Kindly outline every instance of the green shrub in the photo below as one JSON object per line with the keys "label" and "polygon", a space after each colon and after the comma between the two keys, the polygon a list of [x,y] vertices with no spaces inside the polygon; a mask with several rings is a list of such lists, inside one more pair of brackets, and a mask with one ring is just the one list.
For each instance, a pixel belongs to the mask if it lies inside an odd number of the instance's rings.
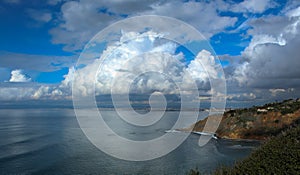
{"label": "green shrub", "polygon": [[[263,174],[291,174],[295,175],[300,174],[300,128],[299,121],[295,121],[294,127],[289,128],[285,131],[283,131],[277,136],[272,138],[255,151],[247,158],[241,161],[237,162],[233,167],[229,167],[223,166],[215,170],[213,174],[218,175],[233,175],[246,174],[250,175]],[[189,175],[199,175],[200,173],[197,169],[189,171]]]}
{"label": "green shrub", "polygon": [[255,174],[300,174],[300,126],[298,125],[297,127],[286,130],[288,131],[283,132],[278,136],[273,138],[268,141],[258,149],[255,151],[246,159],[236,163],[232,168],[226,167],[222,167],[216,170],[213,174],[250,174],[248,175]]}

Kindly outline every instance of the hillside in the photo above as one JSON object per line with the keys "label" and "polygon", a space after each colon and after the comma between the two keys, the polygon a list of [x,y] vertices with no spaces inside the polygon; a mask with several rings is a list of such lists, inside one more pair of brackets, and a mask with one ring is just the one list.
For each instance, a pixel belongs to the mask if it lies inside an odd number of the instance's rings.
{"label": "hillside", "polygon": [[223,175],[228,174],[232,175],[237,174],[272,174],[300,174],[300,166],[299,162],[300,158],[300,126],[298,121],[297,126],[285,130],[276,137],[271,139],[263,145],[257,150],[252,153],[249,157],[243,160],[236,163],[232,168],[226,167],[221,168],[217,170],[214,174],[218,174]]}
{"label": "hillside", "polygon": [[[223,117],[219,126],[216,132],[216,134],[218,137],[230,139],[248,139],[265,140],[271,136],[275,136],[283,130],[292,125],[298,120],[300,119],[300,99],[290,99],[285,101],[267,104],[263,106],[256,106],[249,108],[230,110],[224,113]],[[193,131],[202,131],[207,119],[205,119],[197,122],[194,126]]]}
{"label": "hillside", "polygon": [[[289,128],[284,130],[279,134],[275,137],[270,138],[269,140],[256,150],[252,153],[246,159],[236,162],[232,167],[228,167],[224,166],[219,168],[215,170],[212,174],[219,175],[231,175],[246,174],[250,175],[263,174],[300,174],[300,166],[299,162],[300,158],[300,120],[294,122],[294,125],[290,126]],[[190,170],[189,175],[199,175],[201,174],[198,169],[193,169],[195,170]]]}

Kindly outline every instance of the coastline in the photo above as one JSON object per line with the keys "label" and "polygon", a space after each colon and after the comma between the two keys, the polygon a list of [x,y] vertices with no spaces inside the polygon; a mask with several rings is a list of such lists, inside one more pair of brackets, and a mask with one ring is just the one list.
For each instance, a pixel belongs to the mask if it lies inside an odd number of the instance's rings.
{"label": "coastline", "polygon": [[[181,129],[182,131],[201,132],[215,131],[216,137],[229,140],[256,141],[266,141],[273,137],[277,135],[286,129],[292,126],[297,124],[300,120],[300,100],[298,99],[295,100],[291,99],[285,101],[267,104],[260,106],[254,106],[250,108],[235,109],[227,111],[222,115],[219,116],[222,117],[221,121],[213,116],[209,116],[197,122],[189,127]],[[212,121],[215,120],[219,124],[217,129],[207,127],[206,125],[208,118]]]}
{"label": "coastline", "polygon": [[249,139],[235,138],[230,138],[222,137],[218,137],[218,139],[226,140],[230,141],[234,141],[249,142],[258,142],[263,143],[267,141],[268,139],[263,140],[253,139]]}

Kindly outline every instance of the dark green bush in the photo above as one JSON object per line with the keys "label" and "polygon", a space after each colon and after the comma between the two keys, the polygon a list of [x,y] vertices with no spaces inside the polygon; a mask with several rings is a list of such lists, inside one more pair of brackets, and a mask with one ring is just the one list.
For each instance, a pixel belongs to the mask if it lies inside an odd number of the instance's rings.
{"label": "dark green bush", "polygon": [[252,153],[249,157],[242,161],[238,162],[231,168],[225,167],[221,167],[220,169],[216,170],[214,174],[275,174],[300,174],[300,126],[293,128],[287,130],[287,131],[283,132],[278,136],[271,139],[263,145],[257,150]]}
{"label": "dark green bush", "polygon": [[[293,127],[281,132],[278,136],[272,138],[255,151],[247,158],[243,160],[238,162],[232,167],[226,167],[224,166],[217,169],[213,174],[220,175],[233,175],[246,174],[250,175],[263,174],[291,174],[295,175],[300,174],[300,125],[297,125]],[[189,175],[196,175],[200,174],[198,170],[191,170]]]}

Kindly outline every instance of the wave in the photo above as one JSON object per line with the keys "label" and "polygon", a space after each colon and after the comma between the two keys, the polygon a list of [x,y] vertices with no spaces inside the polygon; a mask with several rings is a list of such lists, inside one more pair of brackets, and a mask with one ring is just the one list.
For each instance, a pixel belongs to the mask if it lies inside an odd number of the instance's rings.
{"label": "wave", "polygon": [[165,133],[178,133],[183,132],[178,130],[174,129],[176,130],[166,130]]}
{"label": "wave", "polygon": [[34,150],[25,151],[21,153],[15,154],[11,154],[0,158],[0,164],[6,162],[11,161],[17,159],[19,159],[30,156],[38,155],[42,152],[46,150],[49,150],[54,148],[52,147],[59,145],[57,144],[49,144],[45,146],[43,146]]}
{"label": "wave", "polygon": [[256,147],[252,146],[243,146],[238,144],[238,145],[227,146],[229,147],[227,148],[236,149],[253,149]]}
{"label": "wave", "polygon": [[7,143],[0,145],[0,149],[2,149],[9,146],[9,147],[12,146],[20,144],[24,144],[29,143],[40,140],[40,139],[48,137],[52,135],[53,134],[43,134],[45,135],[41,135],[33,137],[28,137],[25,139],[21,139],[17,140],[17,139],[13,142]]}

